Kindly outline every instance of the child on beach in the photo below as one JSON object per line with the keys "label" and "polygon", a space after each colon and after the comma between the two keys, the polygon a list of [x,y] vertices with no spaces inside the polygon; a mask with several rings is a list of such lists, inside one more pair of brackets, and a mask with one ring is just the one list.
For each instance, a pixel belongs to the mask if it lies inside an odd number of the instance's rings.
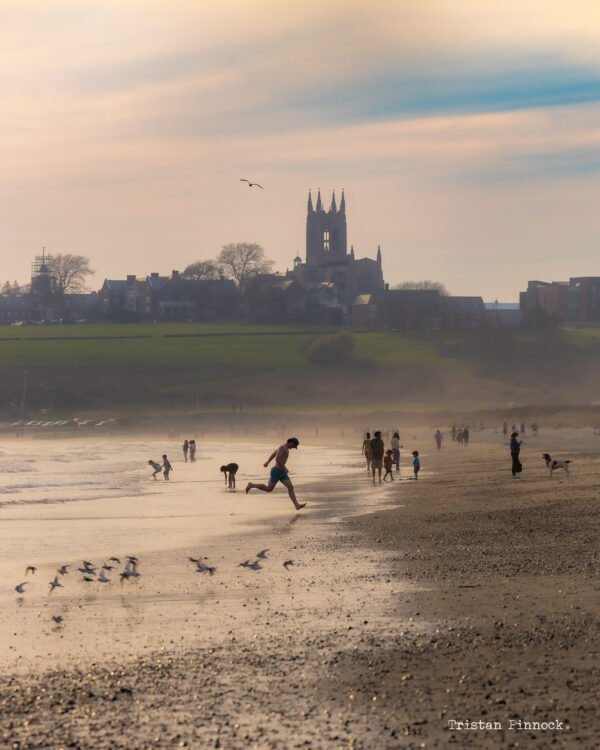
{"label": "child on beach", "polygon": [[190,462],[195,462],[196,460],[195,455],[196,457],[196,443],[194,439],[190,439],[192,440],[189,440],[189,450]]}
{"label": "child on beach", "polygon": [[392,449],[388,449],[384,456],[383,462],[385,470],[383,481],[385,481],[389,474],[391,482],[394,479],[392,469],[394,461]]}
{"label": "child on beach", "polygon": [[162,467],[163,471],[163,475],[165,480],[169,480],[169,475],[172,469],[172,466],[169,461],[166,454],[163,454],[162,459],[163,459],[163,463]]}
{"label": "child on beach", "polygon": [[225,477],[225,484],[228,485],[229,489],[235,489],[236,485],[236,481],[235,476],[239,468],[238,463],[230,463],[220,467],[220,471],[224,473]]}
{"label": "child on beach", "polygon": [[157,474],[161,473],[162,468],[160,464],[151,459],[147,463],[154,469],[152,476],[156,481]]}
{"label": "child on beach", "polygon": [[412,451],[413,460],[413,464],[414,478],[417,481],[419,472],[421,467],[419,455],[418,451]]}

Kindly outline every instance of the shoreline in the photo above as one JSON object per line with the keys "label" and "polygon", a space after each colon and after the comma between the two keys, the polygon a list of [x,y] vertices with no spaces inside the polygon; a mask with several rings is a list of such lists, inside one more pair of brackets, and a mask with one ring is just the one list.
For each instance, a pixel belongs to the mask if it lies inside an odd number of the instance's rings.
{"label": "shoreline", "polygon": [[[203,579],[204,599],[197,599],[196,614],[184,613],[176,628],[134,658],[97,659],[94,665],[9,676],[0,694],[2,736],[21,749],[62,745],[93,749],[186,747],[261,748],[446,748],[448,744],[476,748],[521,747],[523,742],[563,748],[600,745],[600,729],[593,700],[600,674],[595,657],[600,649],[597,569],[599,449],[580,435],[572,476],[549,479],[542,464],[532,462],[539,449],[566,438],[562,432],[534,446],[524,460],[524,480],[512,483],[504,444],[492,439],[463,449],[449,443],[439,454],[429,448],[424,479],[372,488],[358,458],[349,460],[335,487],[339,503],[351,491],[378,504],[371,512],[342,520],[304,517],[263,521],[242,536],[256,547],[271,545],[271,562],[253,579],[230,567],[231,579]],[[563,721],[562,729],[507,730],[509,719],[536,722]],[[502,730],[449,729],[448,721],[500,721]],[[296,560],[290,571],[284,571],[279,554]],[[171,609],[182,606],[173,594],[163,605]],[[320,485],[302,487],[310,496]],[[190,638],[179,638],[188,626]]]}

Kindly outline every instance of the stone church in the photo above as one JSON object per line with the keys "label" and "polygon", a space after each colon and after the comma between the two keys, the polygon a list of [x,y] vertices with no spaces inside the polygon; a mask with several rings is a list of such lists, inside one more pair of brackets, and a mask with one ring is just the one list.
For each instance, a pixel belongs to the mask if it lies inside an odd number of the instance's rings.
{"label": "stone church", "polygon": [[348,253],[347,242],[347,229],[345,197],[343,190],[338,209],[334,191],[329,209],[324,208],[319,190],[314,207],[311,192],[308,196],[306,232],[306,258],[304,263],[299,256],[294,259],[294,270],[287,275],[306,286],[317,284],[333,285],[342,304],[348,306],[361,294],[376,294],[384,289],[381,249],[378,247],[376,260],[365,258],[356,259],[353,246]]}

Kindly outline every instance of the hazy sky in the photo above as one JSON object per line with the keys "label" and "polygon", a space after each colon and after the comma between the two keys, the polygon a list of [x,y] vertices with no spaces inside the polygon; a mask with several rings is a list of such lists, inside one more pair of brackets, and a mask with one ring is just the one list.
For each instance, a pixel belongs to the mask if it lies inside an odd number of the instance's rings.
{"label": "hazy sky", "polygon": [[[349,239],[358,257],[374,255],[381,244],[386,281],[429,278],[444,281],[452,292],[514,301],[529,278],[556,279],[600,273],[600,1],[592,0],[303,0],[0,0],[0,280],[28,280],[31,258],[45,245],[50,252],[87,254],[97,272],[92,285],[98,289],[104,278],[178,269],[197,259],[213,257],[226,242],[258,241],[282,271],[305,249],[306,194],[320,187],[328,205],[333,190],[346,192]],[[247,189],[240,176],[261,182],[266,190]]]}

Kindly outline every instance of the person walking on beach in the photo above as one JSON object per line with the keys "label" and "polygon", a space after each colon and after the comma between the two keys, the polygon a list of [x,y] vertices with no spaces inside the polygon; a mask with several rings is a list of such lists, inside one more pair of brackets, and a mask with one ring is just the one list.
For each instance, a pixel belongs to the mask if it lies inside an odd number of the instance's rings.
{"label": "person walking on beach", "polygon": [[290,449],[297,449],[299,445],[299,440],[294,437],[290,438],[270,455],[270,456],[263,466],[267,467],[274,458],[276,463],[271,469],[268,484],[260,484],[249,482],[246,487],[246,494],[252,489],[257,489],[266,492],[272,492],[278,482],[280,482],[287,488],[289,496],[296,510],[300,510],[306,506],[306,503],[298,503],[292,483],[289,476],[286,464],[289,457]]}
{"label": "person walking on beach", "polygon": [[162,466],[158,463],[151,459],[147,463],[154,469],[152,476],[156,481],[157,474],[160,474],[162,470]]}
{"label": "person walking on beach", "polygon": [[412,451],[413,461],[412,460],[413,465],[414,479],[417,480],[419,471],[420,471],[421,465],[418,451]]}
{"label": "person walking on beach", "polygon": [[522,471],[522,465],[520,461],[520,448],[522,441],[518,440],[519,434],[515,431],[511,432],[510,450],[512,461],[512,475],[515,479]]}
{"label": "person walking on beach", "polygon": [[187,439],[185,439],[182,447],[184,458],[184,462],[187,463],[188,459],[189,443]]}
{"label": "person walking on beach", "polygon": [[382,481],[382,474],[384,451],[384,443],[381,437],[381,431],[376,431],[370,442],[371,467],[373,483],[375,483],[375,472],[378,471],[378,478],[380,484]]}
{"label": "person walking on beach", "polygon": [[235,489],[236,485],[236,481],[235,477],[240,465],[236,463],[230,463],[220,467],[220,471],[224,473],[225,477],[225,484],[228,485],[229,489]]}
{"label": "person walking on beach", "polygon": [[189,450],[190,462],[195,462],[196,460],[195,455],[196,457],[196,443],[194,439],[189,440]]}
{"label": "person walking on beach", "polygon": [[400,448],[404,447],[401,446],[399,432],[395,431],[392,438],[391,442],[391,446],[394,464],[397,472],[401,471],[400,470]]}
{"label": "person walking on beach", "polygon": [[436,444],[438,450],[440,450],[442,445],[443,435],[439,429],[435,433],[434,437]]}
{"label": "person walking on beach", "polygon": [[456,440],[456,436],[457,432],[456,423],[453,423],[453,425],[451,431],[451,438],[453,442]]}
{"label": "person walking on beach", "polygon": [[367,468],[367,472],[369,472],[371,467],[371,447],[370,449],[371,437],[370,432],[367,432],[364,441],[363,439],[362,452],[366,460]]}
{"label": "person walking on beach", "polygon": [[385,469],[385,473],[383,479],[384,483],[389,475],[391,481],[395,480],[394,479],[392,471],[393,463],[393,453],[392,449],[388,449],[385,454],[383,460],[383,464]]}
{"label": "person walking on beach", "polygon": [[163,459],[163,463],[162,467],[163,471],[163,475],[165,480],[169,480],[169,475],[172,470],[172,466],[169,460],[168,459],[166,454],[163,454],[162,459]]}

